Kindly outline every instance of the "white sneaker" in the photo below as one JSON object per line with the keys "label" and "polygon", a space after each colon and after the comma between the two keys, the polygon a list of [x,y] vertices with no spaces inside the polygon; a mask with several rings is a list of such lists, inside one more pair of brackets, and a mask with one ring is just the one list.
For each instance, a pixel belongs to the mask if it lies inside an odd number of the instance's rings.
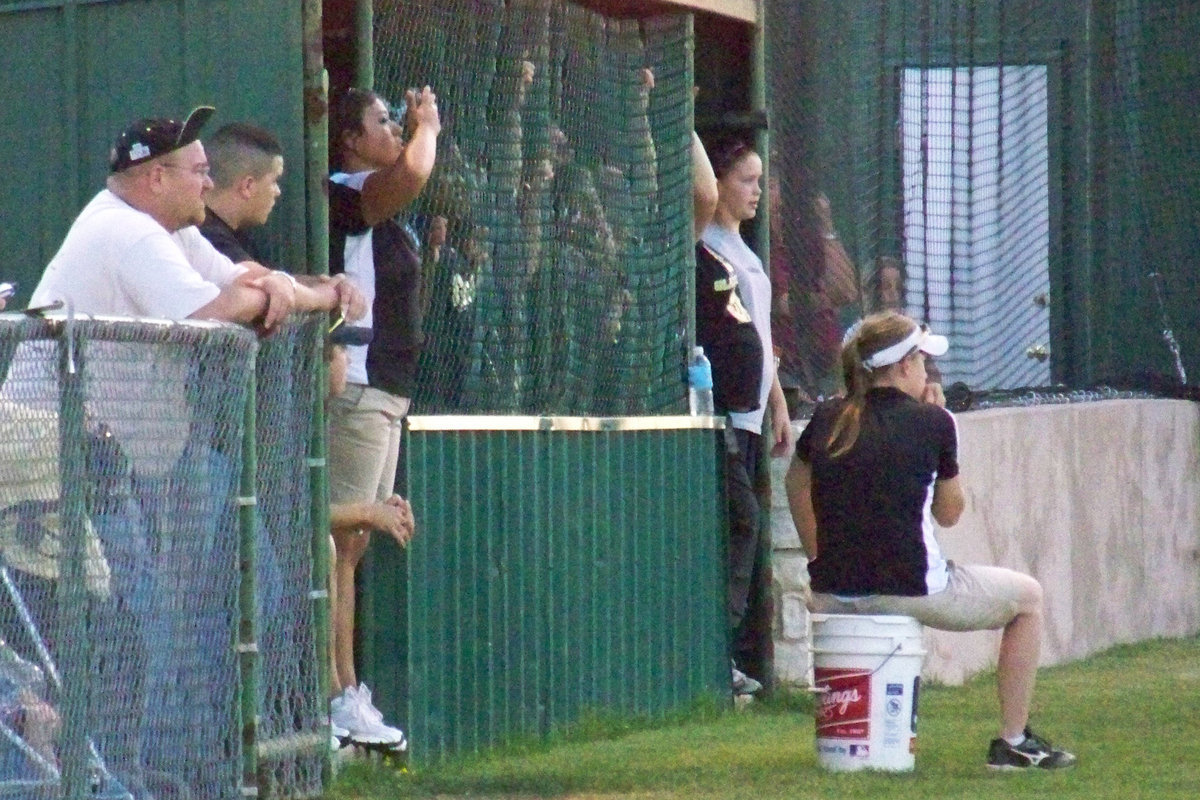
{"label": "white sneaker", "polygon": [[407,747],[407,739],[401,730],[384,724],[382,714],[372,703],[370,689],[363,683],[357,687],[351,686],[346,687],[341,694],[330,701],[331,727],[345,729],[347,740],[353,743],[378,746],[391,750],[405,751]]}
{"label": "white sneaker", "polygon": [[762,688],[762,684],[758,681],[750,677],[737,668],[736,665],[731,665],[732,669],[731,676],[731,682],[734,695],[752,695],[758,693]]}
{"label": "white sneaker", "polygon": [[335,752],[349,744],[349,731],[333,721],[332,716],[329,717],[330,734],[330,749]]}

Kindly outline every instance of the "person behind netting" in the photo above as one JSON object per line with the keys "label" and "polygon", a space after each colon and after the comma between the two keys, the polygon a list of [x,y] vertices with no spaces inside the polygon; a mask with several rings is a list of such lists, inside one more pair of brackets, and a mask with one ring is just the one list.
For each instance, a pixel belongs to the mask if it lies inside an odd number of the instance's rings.
{"label": "person behind netting", "polygon": [[427,403],[430,411],[441,413],[462,409],[464,402],[464,393],[470,362],[476,317],[474,301],[482,251],[473,224],[436,215],[431,218],[423,252],[424,274],[423,326],[429,336],[420,356],[417,404]]}
{"label": "person behind netting", "polygon": [[876,259],[875,268],[865,287],[870,312],[893,311],[905,313],[905,274],[902,261],[894,256],[881,255]]}
{"label": "person behind netting", "polygon": [[[410,404],[423,337],[421,315],[421,262],[416,243],[394,217],[421,193],[433,169],[441,126],[435,93],[427,87],[406,93],[407,142],[399,124],[391,118],[387,103],[373,92],[351,89],[336,96],[330,111],[330,155],[336,171],[329,178],[330,218],[330,273],[345,273],[364,293],[369,311],[360,326],[364,342],[348,347],[347,387],[329,401],[329,482],[332,503],[383,501],[393,495],[399,456],[401,426]],[[353,662],[354,608],[353,575],[366,550],[370,532],[365,526],[360,532],[334,531],[340,575],[351,577],[348,587],[339,583],[334,618],[334,646],[342,691],[330,703],[332,723],[345,731],[350,741],[387,748],[407,746],[403,732],[384,723],[367,686],[359,683]]]}
{"label": "person behind netting", "polygon": [[852,310],[858,308],[860,298],[856,270],[834,226],[830,201],[822,191],[797,207],[797,224],[792,237],[772,235],[772,255],[774,259],[777,238],[781,246],[790,241],[794,246],[795,259],[790,262],[792,292],[785,292],[784,315],[780,315],[776,323],[789,326],[792,341],[786,341],[782,353],[783,369],[799,384],[798,388],[811,399],[832,394],[836,383],[835,368],[839,357],[841,332],[850,324],[843,318]]}
{"label": "person behind netting", "polygon": [[61,728],[61,716],[47,699],[46,682],[43,670],[24,658],[0,637],[0,732],[7,741],[0,740],[0,786],[11,780],[36,780],[44,763],[58,767],[58,739]]}
{"label": "person behind netting", "polygon": [[912,319],[891,311],[866,316],[848,335],[840,356],[846,395],[820,404],[800,437],[786,481],[790,510],[806,552],[812,592],[809,609],[817,613],[905,615],[933,628],[956,631],[1003,629],[997,671],[1001,719],[1000,736],[989,743],[987,765],[999,769],[1071,767],[1077,759],[1031,731],[1028,722],[1043,628],[1043,588],[1033,577],[1004,568],[959,564],[942,558],[932,523],[947,527],[958,522],[966,502],[958,461],[957,421],[945,408],[941,387],[927,380],[926,357],[944,355],[949,343]]}
{"label": "person behind netting", "polygon": [[555,125],[551,132],[553,178],[550,189],[553,268],[541,276],[541,298],[535,323],[535,354],[548,372],[562,376],[553,388],[552,401],[560,404],[564,412],[586,414],[619,413],[612,387],[616,384],[614,355],[623,305],[625,276],[619,265],[618,243],[592,169],[579,161],[564,130]]}
{"label": "person behind netting", "polygon": [[740,225],[756,216],[763,170],[761,158],[745,141],[735,137],[718,138],[708,150],[718,187],[718,201],[712,222],[703,229],[697,251],[697,344],[703,346],[713,366],[714,398],[718,413],[729,413],[727,437],[727,492],[729,505],[728,582],[728,610],[733,646],[733,686],[737,693],[755,693],[768,678],[771,644],[769,596],[770,572],[759,550],[765,546],[760,531],[761,510],[757,476],[764,453],[762,436],[766,414],[770,413],[771,454],[778,457],[788,453],[794,440],[783,393],[776,372],[770,327],[771,285],[761,261],[740,236]]}

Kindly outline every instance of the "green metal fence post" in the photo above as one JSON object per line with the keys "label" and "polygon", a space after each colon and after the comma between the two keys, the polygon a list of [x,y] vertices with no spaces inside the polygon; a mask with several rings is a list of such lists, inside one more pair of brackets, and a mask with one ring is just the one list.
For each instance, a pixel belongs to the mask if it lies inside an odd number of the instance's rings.
{"label": "green metal fence post", "polygon": [[244,414],[243,457],[239,496],[239,556],[240,578],[239,605],[240,617],[237,649],[241,682],[238,723],[241,733],[243,752],[243,793],[257,795],[258,652],[256,632],[256,574],[257,564],[256,541],[257,516],[256,503],[257,465],[256,440],[256,373],[253,361],[247,379],[249,386]]}
{"label": "green metal fence post", "polygon": [[355,73],[353,79],[354,86],[360,89],[371,90],[374,86],[374,50],[373,29],[374,19],[373,0],[357,0],[355,11]]}
{"label": "green metal fence post", "polygon": [[[330,671],[330,638],[331,615],[329,590],[330,575],[328,482],[326,462],[327,454],[326,429],[323,404],[325,391],[317,390],[314,405],[309,450],[312,532],[312,579],[310,595],[313,605],[314,640],[317,662],[318,689],[322,702],[330,695],[331,678]],[[318,339],[315,357],[320,390],[327,382],[327,367],[321,355],[322,344]],[[332,776],[331,754],[327,751],[322,766],[323,781],[328,781]]]}
{"label": "green metal fence post", "polygon": [[305,146],[307,245],[306,261],[309,274],[324,275],[328,273],[328,202],[325,185],[329,173],[328,134],[328,75],[324,68],[322,14],[322,0],[304,0],[303,15]]}
{"label": "green metal fence post", "polygon": [[63,547],[57,591],[58,634],[60,646],[56,652],[61,678],[61,708],[62,726],[59,746],[62,798],[81,800],[89,796],[87,721],[90,702],[90,642],[86,622],[88,602],[85,580],[85,464],[84,392],[82,371],[84,354],[82,344],[76,341],[76,332],[69,316],[59,340],[60,409],[59,414],[60,482],[60,507]]}
{"label": "green metal fence post", "polygon": [[[695,316],[695,269],[685,270],[685,295],[689,301],[685,305],[685,315],[687,335],[685,343],[686,349],[682,356],[685,365],[689,362],[695,342],[696,327]],[[695,14],[686,14],[685,32],[687,53],[686,64],[686,80],[689,87],[695,86]],[[691,131],[695,131],[695,95],[689,91],[688,125]],[[693,218],[695,214],[693,193],[688,206]]]}
{"label": "green metal fence post", "polygon": [[[751,104],[755,113],[761,112],[768,121],[768,126],[758,130],[755,135],[755,147],[764,165],[763,180],[765,184],[759,206],[757,223],[755,227],[755,248],[770,276],[770,224],[771,214],[769,185],[771,165],[771,138],[767,91],[765,11],[763,2],[759,2],[752,42]],[[759,523],[759,543],[756,558],[766,578],[758,588],[761,596],[749,599],[752,605],[769,610],[772,602],[770,572],[772,564],[770,457],[770,444],[774,439],[773,420],[768,412],[764,415],[763,444],[767,456],[759,460],[757,473],[753,478],[760,506]],[[763,668],[768,685],[773,684],[774,654],[769,618],[759,622],[766,628],[762,633],[766,646]],[[775,352],[763,354],[764,358],[775,358]]]}
{"label": "green metal fence post", "polygon": [[[328,74],[324,68],[322,12],[322,0],[305,0],[303,8],[305,120],[305,159],[307,199],[308,274],[328,275],[328,201],[324,188],[328,173]],[[313,409],[309,452],[312,532],[312,577],[311,589],[318,690],[322,702],[330,695],[330,599],[328,594],[330,563],[327,541],[329,528],[328,489],[325,459],[327,455],[324,397],[328,379],[321,338],[316,340],[316,353],[309,356],[315,359],[318,384]],[[332,755],[327,751],[322,763],[322,782],[327,783],[332,777]]]}
{"label": "green metal fence post", "polygon": [[[755,134],[755,147],[761,158],[764,166],[763,182],[769,181],[770,171],[770,144],[769,113],[767,104],[766,44],[764,3],[758,2],[758,17],[752,37],[752,70],[750,86],[750,100],[753,112],[763,114],[768,120],[768,127],[759,128]],[[755,249],[764,263],[768,265],[770,246],[770,193],[764,185],[760,200],[755,229]]]}

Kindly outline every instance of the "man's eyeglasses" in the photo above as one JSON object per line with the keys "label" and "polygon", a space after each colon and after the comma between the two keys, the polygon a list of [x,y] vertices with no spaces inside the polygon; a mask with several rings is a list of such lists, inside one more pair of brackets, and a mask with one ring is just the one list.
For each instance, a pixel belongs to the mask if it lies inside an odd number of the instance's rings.
{"label": "man's eyeglasses", "polygon": [[180,164],[164,163],[160,165],[166,168],[170,168],[190,171],[194,174],[203,178],[209,177],[210,173],[210,167],[206,164],[189,167]]}

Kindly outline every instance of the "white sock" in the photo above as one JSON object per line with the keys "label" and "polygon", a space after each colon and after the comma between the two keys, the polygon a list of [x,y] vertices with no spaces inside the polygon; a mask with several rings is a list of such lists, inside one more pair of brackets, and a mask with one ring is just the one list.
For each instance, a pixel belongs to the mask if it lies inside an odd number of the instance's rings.
{"label": "white sock", "polygon": [[1004,737],[1006,742],[1012,746],[1016,747],[1022,744],[1026,739],[1026,737],[1023,733],[1015,737]]}

